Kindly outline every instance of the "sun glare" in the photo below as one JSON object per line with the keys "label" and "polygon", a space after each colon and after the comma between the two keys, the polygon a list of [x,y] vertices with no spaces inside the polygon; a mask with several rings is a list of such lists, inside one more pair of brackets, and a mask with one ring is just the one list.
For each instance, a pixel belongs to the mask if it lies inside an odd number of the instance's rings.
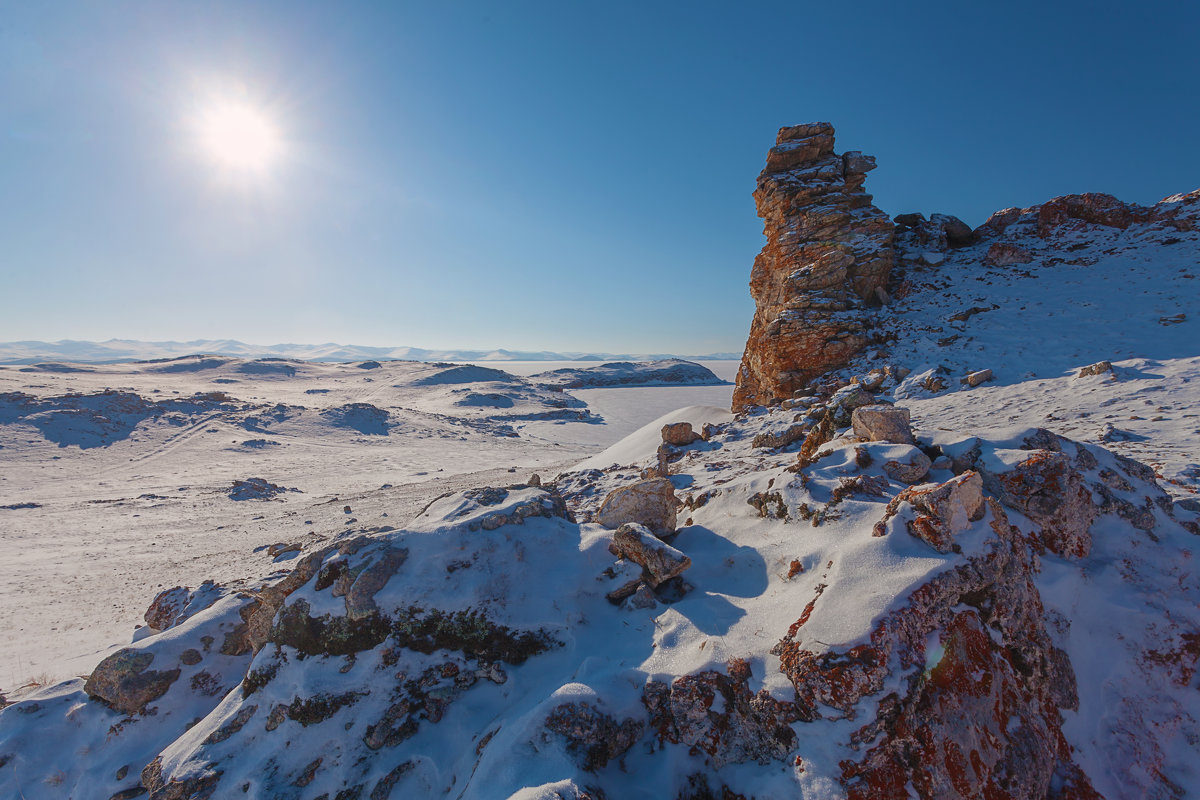
{"label": "sun glare", "polygon": [[264,171],[282,155],[282,140],[278,131],[269,117],[259,109],[244,103],[222,103],[211,107],[201,115],[199,122],[200,143],[206,155],[222,167],[241,172]]}

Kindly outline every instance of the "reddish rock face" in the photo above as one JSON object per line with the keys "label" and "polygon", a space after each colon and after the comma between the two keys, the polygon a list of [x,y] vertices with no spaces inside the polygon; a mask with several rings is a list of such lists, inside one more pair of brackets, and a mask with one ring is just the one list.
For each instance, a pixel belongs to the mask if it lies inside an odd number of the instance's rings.
{"label": "reddish rock face", "polygon": [[813,378],[844,365],[871,340],[867,308],[880,302],[878,291],[884,287],[894,260],[892,223],[862,189],[866,172],[875,167],[874,159],[857,152],[834,154],[834,128],[826,122],[781,128],[754,195],[768,242],[756,259],[749,284],[757,305],[732,401],[735,412],[754,405],[767,405],[787,398]]}
{"label": "reddish rock face", "polygon": [[[860,700],[883,691],[897,671],[906,677],[880,699],[875,718],[850,736],[863,757],[842,762],[842,779],[851,800],[909,797],[908,784],[924,798],[1025,798],[1055,796],[1096,797],[1093,789],[1074,761],[1061,729],[1060,710],[1077,708],[1075,676],[1067,655],[1053,646],[1046,629],[1041,598],[1033,582],[1033,564],[1021,533],[1010,525],[999,503],[988,497],[991,534],[988,548],[914,590],[904,606],[878,622],[868,641],[843,651],[810,651],[803,638],[808,608],[776,646],[782,669],[794,685],[800,719],[810,721],[838,712],[851,719]],[[1069,787],[1074,794],[1051,794],[1050,786]],[[946,507],[934,504],[928,514],[944,513]]]}

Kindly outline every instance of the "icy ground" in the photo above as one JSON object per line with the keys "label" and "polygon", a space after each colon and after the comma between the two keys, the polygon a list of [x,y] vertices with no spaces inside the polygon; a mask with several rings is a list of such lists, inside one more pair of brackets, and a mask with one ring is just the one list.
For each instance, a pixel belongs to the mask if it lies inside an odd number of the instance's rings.
{"label": "icy ground", "polygon": [[[547,478],[668,411],[687,405],[728,406],[733,386],[664,386],[551,391],[519,377],[563,365],[545,362],[506,364],[503,372],[494,367],[406,362],[339,364],[201,357],[127,365],[61,364],[0,367],[0,562],[8,566],[0,597],[0,693],[87,672],[111,646],[126,643],[152,595],[169,586],[255,579],[287,565],[295,553],[272,559],[265,548],[279,542],[312,543],[344,532],[401,526],[433,497],[449,490],[524,480],[537,471]],[[233,500],[233,482],[255,478],[289,490],[267,499]],[[706,362],[727,381],[736,373],[735,362]]]}

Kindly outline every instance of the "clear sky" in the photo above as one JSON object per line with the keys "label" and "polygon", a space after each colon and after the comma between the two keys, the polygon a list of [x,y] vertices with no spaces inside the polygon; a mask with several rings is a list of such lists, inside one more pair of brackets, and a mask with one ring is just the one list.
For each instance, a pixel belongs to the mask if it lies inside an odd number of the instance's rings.
{"label": "clear sky", "polygon": [[[1200,187],[1200,4],[1190,2],[827,3],[550,1],[302,2],[0,2],[0,340],[236,338],[245,341],[682,353],[741,351],[752,311],[746,280],[763,238],[750,193],[779,125],[827,119],[838,128],[838,149],[860,149],[880,159],[866,186],[886,212],[952,212],[975,226],[996,208],[1033,204],[1066,192],[1104,191],[1141,204]],[[219,136],[231,125],[254,141],[225,148]]]}

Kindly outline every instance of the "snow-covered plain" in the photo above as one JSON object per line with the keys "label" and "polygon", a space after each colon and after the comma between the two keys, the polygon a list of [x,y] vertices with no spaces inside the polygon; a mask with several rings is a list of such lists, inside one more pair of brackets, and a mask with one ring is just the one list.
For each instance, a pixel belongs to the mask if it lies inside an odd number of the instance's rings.
{"label": "snow-covered plain", "polygon": [[[538,471],[548,478],[668,411],[687,405],[728,406],[733,386],[666,386],[547,391],[516,377],[556,368],[597,366],[594,362],[527,362],[494,367],[406,362],[347,364],[197,357],[142,364],[0,366],[0,561],[10,568],[0,592],[0,692],[87,673],[105,651],[126,642],[154,593],[174,585],[254,580],[287,565],[294,553],[275,560],[265,550],[276,542],[313,542],[352,530],[374,530],[403,524],[431,498],[452,489],[523,480]],[[231,484],[253,477],[290,489],[267,500],[232,500]],[[736,362],[707,362],[726,381],[736,373]]]}

